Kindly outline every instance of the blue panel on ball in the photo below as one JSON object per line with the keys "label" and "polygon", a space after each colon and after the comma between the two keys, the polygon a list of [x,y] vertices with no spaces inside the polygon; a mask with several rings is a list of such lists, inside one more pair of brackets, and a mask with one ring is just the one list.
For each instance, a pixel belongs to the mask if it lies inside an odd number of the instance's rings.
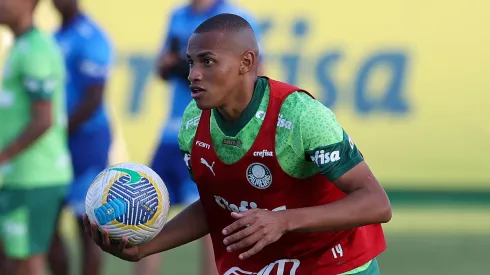
{"label": "blue panel on ball", "polygon": [[112,221],[125,214],[127,210],[127,205],[125,201],[120,198],[116,198],[109,201],[105,204],[101,206],[94,210],[94,213],[97,220],[100,225],[104,225]]}
{"label": "blue panel on ball", "polygon": [[153,217],[154,217],[158,210],[159,204],[159,196],[156,187],[146,178],[142,177],[138,183],[128,184],[129,180],[129,176],[124,176],[116,180],[113,185],[109,188],[107,198],[109,200],[122,199],[127,205],[125,215],[121,215],[115,219],[120,223],[126,225],[133,225],[137,226],[143,224],[149,226]]}

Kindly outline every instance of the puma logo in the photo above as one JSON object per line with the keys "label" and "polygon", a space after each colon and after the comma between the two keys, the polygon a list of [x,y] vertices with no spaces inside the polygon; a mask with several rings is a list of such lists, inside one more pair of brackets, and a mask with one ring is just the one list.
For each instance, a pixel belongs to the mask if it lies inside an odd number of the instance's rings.
{"label": "puma logo", "polygon": [[184,155],[184,159],[185,163],[189,170],[190,168],[191,170],[190,165],[190,155],[189,153],[185,153]]}
{"label": "puma logo", "polygon": [[209,165],[207,161],[203,158],[201,158],[201,163],[203,164],[210,169],[210,171],[214,174],[212,175],[216,176],[214,170],[213,171],[213,167],[215,163],[214,161],[212,164],[213,165]]}

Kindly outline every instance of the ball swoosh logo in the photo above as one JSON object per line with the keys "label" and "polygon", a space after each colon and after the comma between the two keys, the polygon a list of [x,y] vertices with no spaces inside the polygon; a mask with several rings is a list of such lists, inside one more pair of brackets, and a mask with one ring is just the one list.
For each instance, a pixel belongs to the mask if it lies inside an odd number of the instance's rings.
{"label": "ball swoosh logo", "polygon": [[124,173],[129,175],[131,179],[129,183],[126,184],[135,184],[140,182],[141,180],[141,175],[135,171],[129,169],[121,168],[110,168],[109,171],[116,171]]}

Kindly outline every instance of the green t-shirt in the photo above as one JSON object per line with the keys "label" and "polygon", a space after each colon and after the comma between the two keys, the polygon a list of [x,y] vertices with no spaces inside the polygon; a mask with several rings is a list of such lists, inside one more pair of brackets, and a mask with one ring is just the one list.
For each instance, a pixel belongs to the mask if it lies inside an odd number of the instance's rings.
{"label": "green t-shirt", "polygon": [[32,188],[68,184],[72,177],[71,163],[67,147],[66,118],[64,91],[64,84],[65,78],[63,58],[56,44],[49,35],[34,28],[17,38],[4,64],[2,85],[0,91],[0,152],[10,145],[24,131],[32,119],[31,105],[37,101],[52,101],[52,127],[29,147],[0,168],[0,177],[3,181],[4,187],[15,188]]}
{"label": "green t-shirt", "polygon": [[[302,92],[294,92],[286,98],[281,108],[276,133],[276,154],[279,163],[284,171],[293,177],[304,178],[321,173],[332,181],[338,178],[363,160],[356,146],[337,121],[333,112],[321,103]],[[259,131],[267,111],[270,93],[270,88],[267,79],[261,78],[257,81],[252,100],[238,121],[232,124],[227,123],[216,109],[212,111],[210,128],[213,145],[220,160],[227,164],[235,163],[250,149]],[[197,107],[195,101],[192,101],[185,110],[181,129],[179,133],[179,145],[187,165],[190,171],[189,159],[201,112]]]}

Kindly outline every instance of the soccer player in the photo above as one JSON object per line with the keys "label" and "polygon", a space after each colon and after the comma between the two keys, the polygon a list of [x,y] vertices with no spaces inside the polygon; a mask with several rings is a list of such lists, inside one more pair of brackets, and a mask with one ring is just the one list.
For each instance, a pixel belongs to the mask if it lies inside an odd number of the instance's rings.
{"label": "soccer player", "polygon": [[146,256],[174,248],[197,239],[207,234],[211,234],[217,267],[220,274],[277,274],[322,275],[351,274],[364,275],[379,274],[376,257],[385,250],[386,244],[381,224],[391,220],[391,207],[387,195],[369,168],[354,142],[340,125],[331,111],[300,88],[257,75],[258,46],[252,29],[244,18],[230,14],[221,14],[206,20],[194,32],[189,41],[187,52],[190,68],[189,78],[191,94],[194,100],[187,107],[179,136],[179,143],[188,167],[199,190],[200,198],[167,223],[155,239],[140,246],[125,248],[128,241],[124,238],[120,245],[111,245],[107,232],[97,233],[97,227],[85,218],[86,230],[91,230],[92,237],[105,251],[126,260],[137,261]]}
{"label": "soccer player", "polygon": [[3,66],[3,78],[0,94],[0,177],[4,181],[0,195],[0,241],[7,259],[0,264],[0,271],[6,274],[31,275],[44,274],[45,266],[44,257],[47,252],[56,227],[57,218],[69,183],[72,179],[72,174],[66,136],[66,116],[64,94],[64,66],[62,56],[54,40],[49,36],[34,26],[33,15],[37,0],[0,0],[0,24],[7,26],[15,36],[15,42]]}
{"label": "soccer player", "polygon": [[[111,140],[111,129],[108,114],[103,104],[104,92],[113,55],[113,49],[107,36],[95,22],[81,11],[77,0],[52,0],[62,19],[62,24],[55,36],[59,46],[63,52],[68,76],[66,83],[67,105],[69,116],[68,124],[69,134],[69,145],[75,177],[67,197],[66,203],[73,211],[77,219],[82,238],[83,256],[82,271],[84,275],[99,275],[101,264],[100,249],[91,241],[89,236],[84,234],[82,216],[85,212],[85,198],[89,187],[93,179],[107,166]],[[54,275],[67,275],[69,271],[67,256],[59,234],[57,232],[50,254],[50,263]]]}
{"label": "soccer player", "polygon": [[[169,192],[172,207],[171,216],[184,207],[199,199],[198,191],[190,177],[184,162],[174,160],[182,157],[178,142],[178,134],[182,120],[182,116],[186,107],[192,99],[189,92],[189,82],[188,78],[189,67],[185,53],[188,41],[194,29],[205,20],[212,16],[222,13],[231,13],[238,14],[246,18],[257,31],[253,19],[244,8],[224,0],[193,0],[188,4],[181,6],[171,12],[169,25],[165,39],[157,61],[157,75],[171,86],[171,104],[167,121],[161,132],[160,141],[152,160],[151,166],[160,176],[166,184]],[[139,275],[157,275],[161,260],[161,254],[146,258],[137,264],[135,272]],[[207,236],[204,240],[203,274],[208,275],[216,274],[210,241]]]}

